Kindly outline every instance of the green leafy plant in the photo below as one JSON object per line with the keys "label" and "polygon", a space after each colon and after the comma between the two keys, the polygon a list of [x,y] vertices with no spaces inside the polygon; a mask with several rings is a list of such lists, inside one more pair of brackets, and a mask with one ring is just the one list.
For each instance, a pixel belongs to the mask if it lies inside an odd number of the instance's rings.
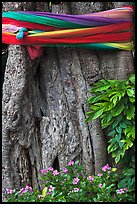
{"label": "green leafy plant", "polygon": [[67,166],[63,167],[59,172],[51,167],[44,169],[40,170],[41,176],[43,183],[43,190],[40,192],[35,189],[33,190],[29,185],[22,189],[16,190],[6,189],[6,193],[8,202],[119,202],[119,201],[123,202],[134,201],[134,196],[132,192],[129,192],[127,188],[117,188],[117,180],[118,176],[116,172],[116,168],[112,168],[107,164],[103,167],[97,175],[86,175],[83,169],[83,166],[78,163],[80,162],[69,161]]}
{"label": "green leafy plant", "polygon": [[[110,133],[106,136],[111,137],[108,142],[109,144],[107,149],[108,153],[112,153],[112,158],[114,158],[116,163],[124,161],[130,165],[124,169],[124,176],[126,177],[124,181],[128,181],[127,183],[128,187],[131,186],[133,187],[134,182],[135,168],[134,170],[135,163],[133,159],[129,158],[129,152],[134,159],[135,155],[134,147],[135,133],[135,75],[133,74],[126,80],[101,80],[93,85],[90,91],[92,94],[92,96],[88,98],[87,102],[89,103],[90,107],[90,111],[86,113],[87,117],[86,122],[88,122],[98,118],[100,119],[102,128],[107,128],[108,132]],[[122,186],[122,181],[121,184]]]}

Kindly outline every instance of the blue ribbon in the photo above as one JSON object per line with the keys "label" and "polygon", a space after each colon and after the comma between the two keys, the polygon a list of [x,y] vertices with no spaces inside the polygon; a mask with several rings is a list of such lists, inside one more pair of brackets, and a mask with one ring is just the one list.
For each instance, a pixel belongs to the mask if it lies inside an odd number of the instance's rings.
{"label": "blue ribbon", "polygon": [[20,40],[21,39],[24,37],[24,32],[28,30],[25,28],[21,28],[17,34],[16,37],[16,39]]}

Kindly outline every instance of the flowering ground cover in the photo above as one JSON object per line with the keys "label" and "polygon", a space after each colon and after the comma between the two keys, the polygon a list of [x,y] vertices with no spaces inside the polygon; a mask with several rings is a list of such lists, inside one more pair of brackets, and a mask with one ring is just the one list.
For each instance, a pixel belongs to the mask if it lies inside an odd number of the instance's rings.
{"label": "flowering ground cover", "polygon": [[97,175],[86,175],[83,169],[83,166],[80,165],[78,161],[74,162],[75,161],[69,161],[67,166],[63,167],[60,171],[54,170],[53,167],[48,167],[50,168],[40,170],[40,174],[42,182],[42,190],[34,189],[29,185],[19,190],[11,189],[6,189],[6,194],[8,202],[134,202],[134,194],[129,189],[125,187],[121,188],[118,187],[118,179],[119,177],[117,173],[117,169],[110,167],[107,163],[100,171]]}

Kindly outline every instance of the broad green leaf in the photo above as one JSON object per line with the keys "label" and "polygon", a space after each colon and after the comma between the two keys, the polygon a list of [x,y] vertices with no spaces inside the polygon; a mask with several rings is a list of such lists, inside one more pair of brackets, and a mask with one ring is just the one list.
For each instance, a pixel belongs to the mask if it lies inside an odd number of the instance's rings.
{"label": "broad green leaf", "polygon": [[116,95],[117,93],[117,91],[111,91],[111,93],[109,93],[108,97],[113,96],[111,95]]}
{"label": "broad green leaf", "polygon": [[108,153],[114,152],[117,148],[118,150],[118,145],[116,144],[110,144],[107,149]]}
{"label": "broad green leaf", "polygon": [[106,114],[105,120],[107,121],[105,122],[109,122],[112,118],[112,115],[110,114]]}
{"label": "broad green leaf", "polygon": [[93,115],[92,120],[99,118],[100,114],[101,116],[103,112],[103,109],[98,110],[100,111],[95,112],[94,117]]}
{"label": "broad green leaf", "polygon": [[85,121],[85,123],[90,122],[93,120],[93,115],[95,115],[91,113],[91,114]]}
{"label": "broad green leaf", "polygon": [[129,120],[130,120],[135,117],[135,106],[131,105],[133,106],[129,106],[131,107],[127,109],[123,112],[126,114],[126,118]]}
{"label": "broad green leaf", "polygon": [[118,163],[119,162],[121,158],[120,159],[121,155],[123,157],[125,153],[123,150],[124,149],[119,149],[118,151],[112,152],[112,158],[115,158],[115,162]]}
{"label": "broad green leaf", "polygon": [[[109,84],[108,81],[109,80],[101,79],[100,82],[100,84],[104,84],[105,85]],[[98,82],[97,81],[97,83],[98,83]]]}
{"label": "broad green leaf", "polygon": [[123,144],[120,140],[119,145],[119,146],[122,150],[123,149],[124,143]]}
{"label": "broad green leaf", "polygon": [[117,125],[116,130],[120,135],[122,132],[122,128],[119,126],[118,127]]}
{"label": "broad green leaf", "polygon": [[78,164],[79,162],[79,160],[75,161],[75,164]]}
{"label": "broad green leaf", "polygon": [[135,129],[131,129],[127,134],[128,135],[126,135],[128,139],[130,136],[130,138],[135,139]]}
{"label": "broad green leaf", "polygon": [[127,176],[135,175],[135,169],[131,168],[129,168],[125,173],[124,175]]}
{"label": "broad green leaf", "polygon": [[132,89],[127,89],[127,93],[129,97],[134,97],[135,93],[135,91],[132,87]]}
{"label": "broad green leaf", "polygon": [[[132,143],[131,139],[127,138],[126,139],[122,139],[121,142],[127,143],[124,145],[126,145],[130,147],[133,146],[133,141]],[[125,147],[126,147],[127,146],[125,146]]]}
{"label": "broad green leaf", "polygon": [[[105,123],[101,123],[101,126],[103,129],[110,126],[112,122],[112,120],[108,121],[110,122]],[[101,122],[102,122],[102,121],[101,120]]]}
{"label": "broad green leaf", "polygon": [[124,133],[125,135],[130,131],[130,127],[128,125],[128,127],[124,129]]}
{"label": "broad green leaf", "polygon": [[119,141],[122,141],[120,142],[126,143],[126,139],[123,139]]}
{"label": "broad green leaf", "polygon": [[100,101],[101,96],[100,95],[98,96],[92,96],[89,98],[88,98],[87,102],[91,104],[92,103],[94,103],[98,101],[99,99]]}
{"label": "broad green leaf", "polygon": [[115,118],[115,122],[112,124],[112,128],[115,128],[122,119],[122,115],[120,115]]}
{"label": "broad green leaf", "polygon": [[118,188],[124,188],[126,185],[127,187],[128,177],[123,178],[125,179],[120,180],[120,182],[118,184]]}
{"label": "broad green leaf", "polygon": [[46,186],[42,191],[42,196],[45,197],[47,193],[48,188]]}
{"label": "broad green leaf", "polygon": [[86,112],[85,115],[89,116],[93,114],[93,112],[89,111],[91,112]]}
{"label": "broad green leaf", "polygon": [[116,134],[116,130],[115,129],[111,131],[108,135],[108,136],[112,136]]}
{"label": "broad green leaf", "polygon": [[125,129],[127,127],[125,121],[123,121],[119,123],[120,127],[124,128]]}
{"label": "broad green leaf", "polygon": [[124,110],[124,104],[122,104],[114,108],[111,112],[111,113],[113,116],[117,116],[121,114],[120,113]]}
{"label": "broad green leaf", "polygon": [[109,85],[105,85],[107,86],[98,87],[100,88],[96,89],[96,91],[102,91],[106,90],[111,86]]}
{"label": "broad green leaf", "polygon": [[100,109],[100,107],[96,105],[92,105],[91,104],[90,109],[95,112]]}
{"label": "broad green leaf", "polygon": [[113,103],[115,106],[118,100],[118,97],[116,96],[115,96],[112,101],[113,101]]}
{"label": "broad green leaf", "polygon": [[113,172],[117,171],[117,168],[112,168],[111,171]]}
{"label": "broad green leaf", "polygon": [[117,95],[119,101],[122,97],[122,94],[118,92]]}
{"label": "broad green leaf", "polygon": [[110,80],[106,80],[111,84],[112,87],[116,85],[115,84],[119,81],[117,80],[115,80],[109,79]]}
{"label": "broad green leaf", "polygon": [[118,163],[120,160],[120,155],[117,155],[116,159],[115,157],[115,163]]}
{"label": "broad green leaf", "polygon": [[112,115],[110,114],[106,114],[108,113],[104,114],[103,114],[100,116],[101,120],[101,126],[104,128],[105,125],[106,127],[110,125],[110,123],[114,122],[110,119],[112,119]]}
{"label": "broad green leaf", "polygon": [[[133,142],[130,141],[130,142],[127,143],[126,144],[124,144],[124,150],[127,150],[133,146]],[[122,141],[123,142],[123,141]],[[127,142],[127,141],[126,142]]]}
{"label": "broad green leaf", "polygon": [[85,123],[91,122],[92,118],[93,117],[88,117],[85,121]]}
{"label": "broad green leaf", "polygon": [[112,144],[116,143],[116,141],[115,137],[112,138],[107,142]]}
{"label": "broad green leaf", "polygon": [[115,138],[118,143],[120,143],[121,135],[122,134],[117,134],[116,133]]}
{"label": "broad green leaf", "polygon": [[129,77],[129,81],[131,81],[134,85],[135,83],[135,74],[133,74]]}
{"label": "broad green leaf", "polygon": [[95,104],[90,106],[91,109],[96,110],[101,108],[105,106],[106,102],[102,103],[95,103]]}
{"label": "broad green leaf", "polygon": [[113,107],[114,109],[114,104],[109,102],[108,101],[108,105],[107,103],[106,106],[104,110],[104,111],[108,111],[112,109]]}
{"label": "broad green leaf", "polygon": [[135,102],[135,97],[129,97],[130,102],[133,103]]}

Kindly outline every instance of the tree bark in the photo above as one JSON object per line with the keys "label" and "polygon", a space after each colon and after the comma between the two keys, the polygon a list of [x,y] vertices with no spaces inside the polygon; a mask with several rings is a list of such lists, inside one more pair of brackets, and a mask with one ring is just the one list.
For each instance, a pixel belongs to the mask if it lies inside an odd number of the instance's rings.
{"label": "tree bark", "polygon": [[[70,160],[79,160],[84,166],[86,173],[91,174],[97,173],[103,165],[109,162],[107,152],[107,138],[100,126],[99,120],[95,120],[91,123],[85,124],[85,113],[88,109],[86,101],[89,96],[88,91],[95,82],[103,78],[108,79],[125,79],[133,70],[133,64],[132,53],[128,51],[103,51],[79,48],[68,48],[64,47],[58,48],[45,48],[43,56],[36,60],[30,60],[27,50],[24,46],[10,45],[3,86],[2,111],[2,176],[2,185],[3,189],[8,187],[15,188],[19,188],[24,184],[31,184],[40,188],[39,175],[39,170],[51,166],[56,168],[60,168],[66,164]],[[101,11],[121,6],[125,4],[128,5],[129,2],[64,2],[61,4],[52,6],[52,12],[57,13],[63,13],[78,14]],[[48,6],[46,2],[3,2],[3,11],[29,10],[48,11]]]}

